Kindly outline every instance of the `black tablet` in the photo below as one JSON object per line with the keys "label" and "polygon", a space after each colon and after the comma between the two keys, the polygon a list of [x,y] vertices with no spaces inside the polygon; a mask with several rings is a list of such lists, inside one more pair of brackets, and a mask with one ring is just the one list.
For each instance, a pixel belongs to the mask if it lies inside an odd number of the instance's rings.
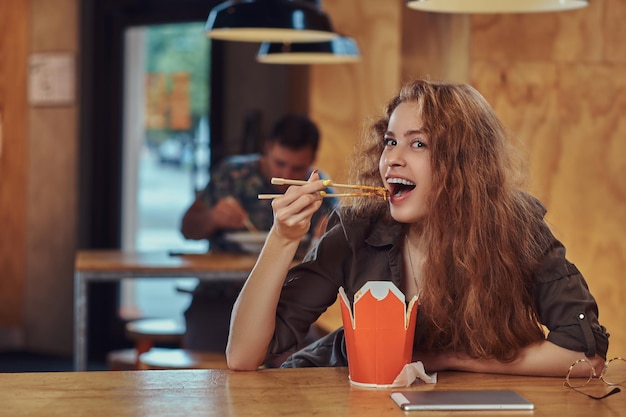
{"label": "black tablet", "polygon": [[406,411],[419,410],[534,410],[533,404],[515,392],[510,390],[476,390],[448,391],[432,390],[430,391],[397,391],[391,393],[391,397],[396,404],[402,409]]}

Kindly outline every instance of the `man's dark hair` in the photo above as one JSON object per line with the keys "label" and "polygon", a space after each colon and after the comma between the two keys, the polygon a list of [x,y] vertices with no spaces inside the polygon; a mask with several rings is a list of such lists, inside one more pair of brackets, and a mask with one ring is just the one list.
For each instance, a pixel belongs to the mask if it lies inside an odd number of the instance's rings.
{"label": "man's dark hair", "polygon": [[319,142],[319,131],[315,123],[309,119],[306,115],[300,114],[289,114],[278,120],[271,132],[268,142],[272,142],[289,149],[294,150],[299,150],[308,147],[312,148],[314,155],[317,151]]}

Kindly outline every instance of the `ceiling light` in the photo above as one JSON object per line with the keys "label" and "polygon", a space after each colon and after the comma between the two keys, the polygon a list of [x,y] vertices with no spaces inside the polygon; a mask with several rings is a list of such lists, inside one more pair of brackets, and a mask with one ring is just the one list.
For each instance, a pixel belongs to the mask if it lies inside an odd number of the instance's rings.
{"label": "ceiling light", "polygon": [[317,5],[315,1],[307,0],[230,0],[213,7],[206,22],[207,35],[212,38],[222,40],[257,42],[314,42],[330,40],[338,35],[334,32],[329,18]]}
{"label": "ceiling light", "polygon": [[262,63],[279,64],[330,64],[353,63],[360,61],[359,49],[355,41],[350,37],[339,36],[329,41],[309,43],[273,43],[265,42],[261,44],[256,60]]}
{"label": "ceiling light", "polygon": [[576,9],[584,7],[588,5],[588,0],[408,0],[407,4],[409,8],[422,11],[431,12],[460,13],[515,13],[538,12],[560,11]]}

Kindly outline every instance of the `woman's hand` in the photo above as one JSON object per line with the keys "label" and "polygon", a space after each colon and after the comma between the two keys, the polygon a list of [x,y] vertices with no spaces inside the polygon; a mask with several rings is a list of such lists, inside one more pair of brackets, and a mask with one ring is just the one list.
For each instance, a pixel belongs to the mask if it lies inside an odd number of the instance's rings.
{"label": "woman's hand", "polygon": [[322,180],[320,180],[317,170],[314,170],[305,185],[290,186],[282,197],[277,198],[272,201],[272,206],[274,213],[274,221],[273,232],[278,236],[288,240],[299,241],[310,229],[312,216],[321,206],[323,198],[320,193],[325,187]]}

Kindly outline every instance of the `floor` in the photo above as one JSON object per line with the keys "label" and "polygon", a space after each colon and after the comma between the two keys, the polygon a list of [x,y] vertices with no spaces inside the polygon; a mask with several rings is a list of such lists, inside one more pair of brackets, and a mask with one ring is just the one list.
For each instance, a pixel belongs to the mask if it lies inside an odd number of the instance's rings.
{"label": "floor", "polygon": [[[0,373],[33,372],[56,372],[73,371],[73,357],[62,357],[25,352],[0,352]],[[107,370],[106,363],[89,363],[87,369],[90,371]]]}

